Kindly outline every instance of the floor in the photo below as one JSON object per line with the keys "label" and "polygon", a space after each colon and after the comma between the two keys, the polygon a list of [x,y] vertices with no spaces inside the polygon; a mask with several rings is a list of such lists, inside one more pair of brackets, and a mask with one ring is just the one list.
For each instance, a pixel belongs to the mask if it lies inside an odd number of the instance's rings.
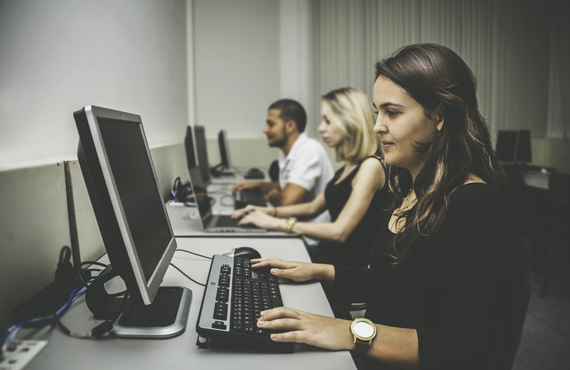
{"label": "floor", "polygon": [[539,297],[539,293],[547,275],[548,268],[546,263],[534,264],[531,269],[531,282],[532,292],[531,299],[523,330],[522,338],[515,359],[513,370],[570,370],[570,253],[564,253],[556,256],[558,265],[544,297]]}

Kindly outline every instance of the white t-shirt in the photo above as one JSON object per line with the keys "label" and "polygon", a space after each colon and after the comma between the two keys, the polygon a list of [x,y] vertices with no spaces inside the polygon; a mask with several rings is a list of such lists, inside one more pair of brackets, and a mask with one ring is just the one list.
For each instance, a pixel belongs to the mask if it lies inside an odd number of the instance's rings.
{"label": "white t-shirt", "polygon": [[[315,140],[308,137],[306,133],[302,133],[294,143],[287,157],[280,150],[278,159],[280,172],[279,179],[281,189],[284,189],[289,182],[301,186],[309,191],[304,201],[309,202],[313,200],[318,195],[325,190],[327,183],[334,177],[334,171],[332,165],[326,152],[320,143]],[[320,215],[309,221],[312,222],[330,222],[330,214],[326,211]]]}

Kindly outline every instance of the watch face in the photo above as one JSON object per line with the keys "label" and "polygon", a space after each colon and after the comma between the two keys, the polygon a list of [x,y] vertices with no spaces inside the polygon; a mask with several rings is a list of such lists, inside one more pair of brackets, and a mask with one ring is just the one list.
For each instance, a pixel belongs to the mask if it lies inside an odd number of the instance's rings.
{"label": "watch face", "polygon": [[363,338],[370,338],[374,333],[374,327],[373,327],[368,323],[364,321],[359,321],[361,322],[356,322],[353,329],[355,333],[359,336]]}

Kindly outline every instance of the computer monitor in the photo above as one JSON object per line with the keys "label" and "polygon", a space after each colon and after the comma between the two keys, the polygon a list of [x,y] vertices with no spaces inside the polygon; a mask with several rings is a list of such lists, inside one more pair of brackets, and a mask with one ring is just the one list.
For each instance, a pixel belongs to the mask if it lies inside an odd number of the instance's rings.
{"label": "computer monitor", "polygon": [[532,162],[531,141],[531,135],[530,130],[519,130],[518,142],[516,159],[518,163],[519,162],[529,163]]}
{"label": "computer monitor", "polygon": [[205,134],[205,130],[203,126],[197,126],[199,125],[192,126],[188,125],[185,140],[185,148],[188,170],[188,171],[195,167],[199,167],[203,179],[206,186],[210,185],[211,181]]}
{"label": "computer monitor", "polygon": [[194,137],[193,127],[189,125],[187,127],[185,139],[184,141],[185,145],[185,150],[188,169],[197,166],[198,162],[196,150],[196,146],[194,143],[195,140]]}
{"label": "computer monitor", "polygon": [[204,127],[199,125],[195,125],[194,128],[196,149],[198,161],[198,165],[202,176],[202,180],[205,186],[209,186],[211,182],[210,173],[209,161],[208,157],[207,148],[206,136]]}
{"label": "computer monitor", "polygon": [[[132,327],[137,329],[150,327],[148,335],[142,333],[136,336],[166,336],[173,336],[181,332],[166,334],[164,330],[152,331],[159,326],[165,327],[165,320],[174,323],[179,328],[181,319],[186,320],[189,307],[188,294],[189,290],[181,288],[159,288],[177,246],[166,211],[143,128],[141,116],[94,106],[87,106],[73,114],[79,134],[78,158],[107,254],[111,265],[91,283],[86,296],[87,305],[97,319],[109,319],[117,314],[123,304],[122,300],[106,292],[103,284],[118,275],[124,281],[130,301],[118,324]],[[160,326],[151,316],[146,323],[144,313],[151,315],[155,312],[173,313],[168,320],[163,317]],[[129,317],[138,323],[134,326]],[[184,320],[182,331],[186,328]]]}
{"label": "computer monitor", "polygon": [[232,172],[224,171],[224,169],[230,169],[231,165],[229,155],[229,148],[226,131],[222,129],[218,134],[218,142],[221,160],[221,163],[211,168],[211,172],[213,176],[217,177],[224,176],[231,176],[235,175]]}
{"label": "computer monitor", "polygon": [[218,136],[218,142],[221,160],[221,165],[226,169],[230,169],[231,163],[230,164],[229,151],[229,147],[228,142],[227,135],[226,131],[222,129],[222,130],[219,131]]}
{"label": "computer monitor", "polygon": [[521,163],[528,163],[532,162],[531,147],[531,136],[529,130],[500,130],[498,133],[496,145],[496,154],[499,161],[512,164]]}

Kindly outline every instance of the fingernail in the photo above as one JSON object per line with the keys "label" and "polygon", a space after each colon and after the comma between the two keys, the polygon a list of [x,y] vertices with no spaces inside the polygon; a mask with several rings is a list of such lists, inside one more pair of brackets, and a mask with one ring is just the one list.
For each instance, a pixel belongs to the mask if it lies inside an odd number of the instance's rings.
{"label": "fingernail", "polygon": [[272,334],[271,337],[272,340],[274,340],[278,339],[278,335],[274,334]]}
{"label": "fingernail", "polygon": [[266,323],[262,320],[260,320],[257,322],[257,326],[259,327],[263,327],[265,324]]}
{"label": "fingernail", "polygon": [[266,311],[261,311],[260,314],[262,317],[264,315]]}
{"label": "fingernail", "polygon": [[276,274],[277,270],[278,269],[274,268],[270,270],[271,274]]}

